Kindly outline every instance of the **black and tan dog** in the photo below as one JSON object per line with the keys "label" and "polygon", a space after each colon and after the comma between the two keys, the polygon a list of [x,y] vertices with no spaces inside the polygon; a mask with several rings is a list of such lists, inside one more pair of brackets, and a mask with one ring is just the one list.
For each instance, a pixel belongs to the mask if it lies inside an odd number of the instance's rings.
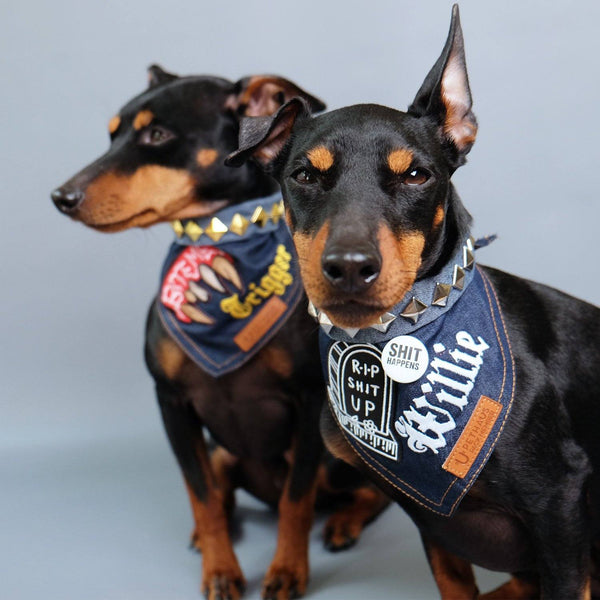
{"label": "black and tan dog", "polygon": [[[188,240],[192,262],[169,272],[183,301],[165,310],[163,297],[152,303],[146,331],[146,360],[154,379],[166,430],[186,482],[195,521],[192,543],[203,553],[202,588],[211,599],[238,598],[245,582],[230,541],[227,519],[235,487],[243,487],[260,499],[279,507],[279,530],[276,554],[264,580],[264,598],[288,598],[304,592],[308,576],[308,538],[317,490],[335,492],[330,484],[333,477],[338,490],[345,485],[347,467],[339,461],[323,458],[317,421],[324,397],[324,386],[318,361],[317,329],[307,315],[302,301],[275,335],[240,367],[216,377],[199,367],[165,329],[167,317],[178,332],[186,320],[201,327],[211,323],[202,302],[240,292],[244,285],[230,256],[212,246],[229,224],[241,237],[248,227],[260,231],[278,220],[279,199],[274,205],[257,206],[253,216],[234,215],[226,224],[211,215],[276,192],[278,186],[253,164],[241,170],[224,167],[223,158],[237,147],[240,117],[271,115],[288,99],[300,95],[313,110],[322,110],[325,105],[284,78],[258,75],[233,83],[221,78],[203,76],[177,77],[153,65],[149,70],[149,89],[126,104],[109,122],[110,150],[51,194],[59,211],[99,231],[109,232],[173,221],[180,241]],[[375,488],[359,487],[346,493],[346,505],[333,515],[326,526],[326,544],[332,551],[353,544],[365,523],[374,517],[387,503]],[[259,304],[269,293],[279,293],[271,278],[261,279],[267,290],[246,282],[255,291],[253,304]],[[269,266],[269,273],[289,281],[287,254],[282,250],[278,265]],[[207,217],[222,228],[201,236],[197,220]],[[219,444],[209,457],[203,435],[204,427]],[[193,262],[201,252],[209,252],[209,259]],[[180,257],[187,246],[177,246]],[[196,246],[206,237],[208,246]],[[176,309],[180,320],[168,312]],[[202,277],[189,274],[199,269]]]}
{"label": "black and tan dog", "polygon": [[[443,598],[476,598],[479,594],[470,563],[514,574],[509,582],[485,598],[600,598],[599,555],[600,378],[600,310],[546,286],[474,264],[475,241],[468,236],[471,219],[450,182],[451,174],[464,163],[478,133],[468,82],[458,10],[455,6],[447,44],[406,113],[375,105],[355,105],[312,118],[301,100],[291,100],[270,120],[249,120],[242,125],[239,150],[227,162],[238,165],[251,156],[281,183],[288,221],[299,255],[306,291],[327,334],[321,342],[329,378],[331,411],[324,411],[322,431],[327,447],[336,455],[363,469],[405,508],[420,530],[434,576]],[[386,338],[386,330],[407,337]],[[382,396],[383,389],[397,391]]]}

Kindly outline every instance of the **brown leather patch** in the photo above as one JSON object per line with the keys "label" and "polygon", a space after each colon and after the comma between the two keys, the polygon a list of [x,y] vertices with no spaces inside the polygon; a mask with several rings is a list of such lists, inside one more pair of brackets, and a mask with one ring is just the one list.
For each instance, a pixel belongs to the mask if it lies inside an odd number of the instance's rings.
{"label": "brown leather patch", "polygon": [[271,327],[283,314],[288,305],[276,296],[272,296],[259,311],[253,319],[234,337],[234,341],[239,348],[247,353],[266,333]]}
{"label": "brown leather patch", "polygon": [[460,478],[465,477],[482,448],[502,410],[502,404],[482,395],[467,424],[443,466],[445,470]]}

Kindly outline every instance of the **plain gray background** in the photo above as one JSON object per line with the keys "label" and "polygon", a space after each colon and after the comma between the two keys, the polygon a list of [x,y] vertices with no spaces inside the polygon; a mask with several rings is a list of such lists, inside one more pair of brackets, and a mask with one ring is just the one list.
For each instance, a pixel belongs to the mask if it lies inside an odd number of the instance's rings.
{"label": "plain gray background", "polygon": [[[60,215],[49,201],[49,192],[108,148],[107,120],[146,83],[145,67],[154,61],[181,74],[208,73],[236,79],[247,74],[270,72],[284,74],[328,102],[330,109],[357,102],[375,102],[405,109],[440,52],[447,34],[451,3],[444,1],[299,2],[113,1],[4,2],[0,3],[0,129],[1,217],[0,374],[2,385],[0,424],[0,597],[10,599],[197,599],[200,557],[185,550],[191,519],[182,482],[163,433],[141,351],[145,311],[157,286],[159,267],[172,234],[167,226],[109,236],[90,231]],[[595,303],[600,302],[598,247],[600,166],[598,112],[600,49],[600,4],[592,1],[467,2],[460,3],[468,66],[480,130],[468,164],[454,176],[459,192],[475,218],[475,234],[499,233],[499,240],[481,253],[478,260],[549,284]],[[310,598],[430,598],[436,595],[415,530],[398,508],[393,508],[368,530],[358,547],[340,556],[321,551],[319,526],[313,532]],[[274,548],[275,518],[259,504],[241,494],[242,536],[235,546],[249,583],[248,597],[256,597]],[[483,587],[504,578],[485,574]]]}

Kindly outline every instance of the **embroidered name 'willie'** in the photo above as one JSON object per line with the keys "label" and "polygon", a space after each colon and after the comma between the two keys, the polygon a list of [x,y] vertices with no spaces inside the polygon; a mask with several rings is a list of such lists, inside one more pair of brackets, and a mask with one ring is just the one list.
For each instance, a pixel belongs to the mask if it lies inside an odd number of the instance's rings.
{"label": "embroidered name 'willie'", "polygon": [[457,408],[461,411],[467,405],[469,394],[473,388],[478,374],[483,363],[483,353],[491,347],[479,336],[477,342],[466,331],[460,331],[455,336],[458,347],[447,353],[444,344],[437,343],[432,347],[437,355],[444,354],[444,359],[436,355],[430,362],[430,369],[425,376],[428,382],[421,385],[422,395],[413,399],[410,407],[395,421],[395,428],[399,435],[407,439],[408,448],[418,454],[430,450],[437,455],[440,448],[445,447],[447,442],[444,434],[456,429],[456,423],[450,411],[442,408],[439,404]]}
{"label": "embroidered name 'willie'", "polygon": [[277,248],[273,263],[269,266],[267,272],[261,279],[259,284],[251,283],[248,285],[249,292],[242,301],[236,293],[224,299],[220,302],[221,310],[236,319],[244,319],[251,315],[257,305],[258,306],[274,294],[280,296],[284,294],[286,289],[293,281],[293,277],[290,273],[290,263],[293,256],[287,251],[282,243]]}

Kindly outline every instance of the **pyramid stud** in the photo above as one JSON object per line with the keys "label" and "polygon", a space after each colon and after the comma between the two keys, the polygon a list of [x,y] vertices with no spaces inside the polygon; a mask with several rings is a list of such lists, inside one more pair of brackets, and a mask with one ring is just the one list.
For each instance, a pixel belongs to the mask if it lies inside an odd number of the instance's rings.
{"label": "pyramid stud", "polygon": [[308,303],[307,311],[310,316],[316,319],[318,319],[319,313],[315,306],[314,305],[310,300]]}
{"label": "pyramid stud", "polygon": [[333,325],[328,316],[323,312],[321,312],[320,314],[319,312],[318,320],[320,325],[326,334],[328,334],[332,328],[334,326]]}
{"label": "pyramid stud", "polygon": [[465,277],[465,273],[464,269],[457,265],[454,265],[453,278],[452,284],[455,289],[462,290],[464,287]]}
{"label": "pyramid stud", "polygon": [[386,333],[388,329],[391,324],[397,317],[391,313],[386,313],[380,317],[379,322],[371,325],[370,328],[374,329],[383,333]]}
{"label": "pyramid stud", "polygon": [[181,238],[184,233],[184,228],[182,223],[180,220],[176,220],[172,222],[172,227],[174,231],[178,238]]}
{"label": "pyramid stud", "polygon": [[436,285],[433,296],[432,305],[444,307],[446,306],[449,295],[452,288],[451,284],[436,283]]}
{"label": "pyramid stud", "polygon": [[463,248],[463,266],[464,268],[469,270],[473,267],[474,261],[474,256],[472,251],[466,246],[464,247]]}
{"label": "pyramid stud", "polygon": [[352,338],[354,338],[360,329],[361,328],[341,328],[346,334]]}
{"label": "pyramid stud", "polygon": [[246,218],[239,213],[236,213],[233,217],[230,224],[229,229],[234,233],[240,236],[244,235],[250,223]]}
{"label": "pyramid stud", "polygon": [[251,217],[251,222],[263,227],[265,226],[269,219],[269,215],[262,206],[258,206],[254,211],[253,215]]}
{"label": "pyramid stud", "polygon": [[406,318],[412,320],[416,324],[420,316],[428,307],[427,305],[415,297],[413,297],[402,313],[399,314]]}
{"label": "pyramid stud", "polygon": [[214,242],[218,242],[228,230],[228,228],[221,220],[216,217],[213,217],[210,222],[209,226],[205,230],[205,234],[209,236]]}
{"label": "pyramid stud", "polygon": [[189,221],[185,226],[184,230],[190,239],[195,242],[203,234],[203,229],[199,226],[193,221]]}
{"label": "pyramid stud", "polygon": [[472,251],[476,250],[475,249],[475,241],[474,237],[471,236],[467,239],[466,244],[467,248]]}
{"label": "pyramid stud", "polygon": [[284,208],[283,199],[281,201],[274,203],[271,212],[271,218],[273,223],[277,224],[282,216],[284,215]]}

